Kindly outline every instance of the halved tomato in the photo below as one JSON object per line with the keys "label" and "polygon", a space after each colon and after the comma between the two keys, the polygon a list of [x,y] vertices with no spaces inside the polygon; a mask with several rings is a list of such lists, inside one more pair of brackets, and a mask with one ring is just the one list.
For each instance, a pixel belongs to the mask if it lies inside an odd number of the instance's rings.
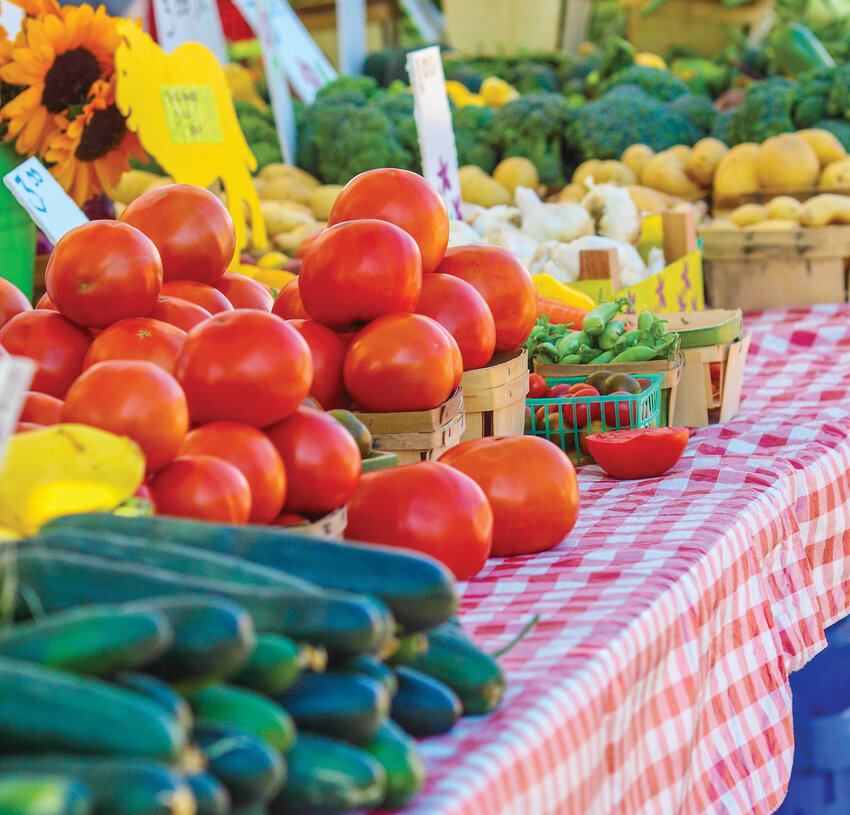
{"label": "halved tomato", "polygon": [[689,436],[689,429],[680,427],[665,427],[623,430],[591,434],[585,438],[589,453],[603,470],[613,477],[623,479],[636,479],[660,476],[669,470],[678,462],[685,450]]}

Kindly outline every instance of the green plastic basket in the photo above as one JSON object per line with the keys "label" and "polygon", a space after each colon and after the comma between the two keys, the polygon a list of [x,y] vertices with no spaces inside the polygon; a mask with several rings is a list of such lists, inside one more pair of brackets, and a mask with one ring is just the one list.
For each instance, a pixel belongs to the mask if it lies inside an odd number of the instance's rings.
{"label": "green plastic basket", "polygon": [[[0,266],[0,275],[18,287],[28,298],[32,298],[33,288],[33,275],[36,245],[36,228],[26,211],[9,192],[5,185],[0,182],[0,258],[3,262]],[[16,153],[12,142],[0,143],[0,178],[27,158]]]}
{"label": "green plastic basket", "polygon": [[[570,397],[527,399],[527,405],[531,410],[531,420],[526,425],[526,435],[540,436],[559,445],[572,459],[576,465],[591,463],[593,459],[582,447],[583,438],[591,433],[617,430],[660,426],[660,389],[665,374],[645,374],[640,377],[649,380],[652,384],[639,394],[580,397]],[[582,383],[586,377],[547,378],[547,386]],[[542,424],[538,424],[535,415],[540,407],[546,407]],[[552,406],[557,406],[558,412],[547,410]]]}

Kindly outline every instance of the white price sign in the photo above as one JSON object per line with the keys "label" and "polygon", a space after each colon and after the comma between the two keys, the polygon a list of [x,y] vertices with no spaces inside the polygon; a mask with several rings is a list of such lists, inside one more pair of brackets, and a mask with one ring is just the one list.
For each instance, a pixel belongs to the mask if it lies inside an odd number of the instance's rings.
{"label": "white price sign", "polygon": [[0,465],[2,465],[7,440],[14,432],[19,419],[25,397],[33,378],[36,368],[32,360],[20,357],[5,356],[0,359]]}
{"label": "white price sign", "polygon": [[214,0],[153,0],[153,7],[158,42],[165,52],[170,53],[183,43],[191,41],[199,42],[211,50],[223,67],[228,63],[227,48],[217,4]]}
{"label": "white price sign", "polygon": [[460,219],[462,202],[458,168],[457,153],[439,46],[432,46],[408,54],[406,65],[414,97],[414,112],[418,135],[424,176],[440,193],[445,201],[450,217]]}
{"label": "white price sign", "polygon": [[3,182],[52,244],[56,244],[65,233],[76,227],[88,222],[88,218],[36,157],[31,157],[3,177]]}

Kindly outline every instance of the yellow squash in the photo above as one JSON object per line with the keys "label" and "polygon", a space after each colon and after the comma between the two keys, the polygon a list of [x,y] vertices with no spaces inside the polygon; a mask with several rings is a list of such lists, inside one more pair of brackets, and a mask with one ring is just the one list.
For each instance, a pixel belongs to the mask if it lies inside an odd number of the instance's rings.
{"label": "yellow squash", "polygon": [[582,292],[562,283],[549,274],[541,273],[532,276],[538,294],[548,299],[573,307],[589,311],[595,308],[597,304],[594,300]]}

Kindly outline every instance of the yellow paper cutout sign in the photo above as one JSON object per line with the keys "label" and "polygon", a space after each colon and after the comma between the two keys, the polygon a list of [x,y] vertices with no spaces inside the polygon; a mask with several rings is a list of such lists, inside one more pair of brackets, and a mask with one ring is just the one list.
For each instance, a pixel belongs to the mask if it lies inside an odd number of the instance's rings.
{"label": "yellow paper cutout sign", "polygon": [[266,248],[267,237],[257,195],[250,174],[258,165],[241,131],[222,68],[210,50],[196,42],[183,43],[169,56],[133,22],[125,20],[117,24],[123,41],[115,55],[117,79],[116,104],[126,118],[129,129],[137,133],[142,145],[177,182],[206,188],[220,178],[236,231],[236,258],[247,245],[247,224],[243,203],[251,215],[253,247]]}

